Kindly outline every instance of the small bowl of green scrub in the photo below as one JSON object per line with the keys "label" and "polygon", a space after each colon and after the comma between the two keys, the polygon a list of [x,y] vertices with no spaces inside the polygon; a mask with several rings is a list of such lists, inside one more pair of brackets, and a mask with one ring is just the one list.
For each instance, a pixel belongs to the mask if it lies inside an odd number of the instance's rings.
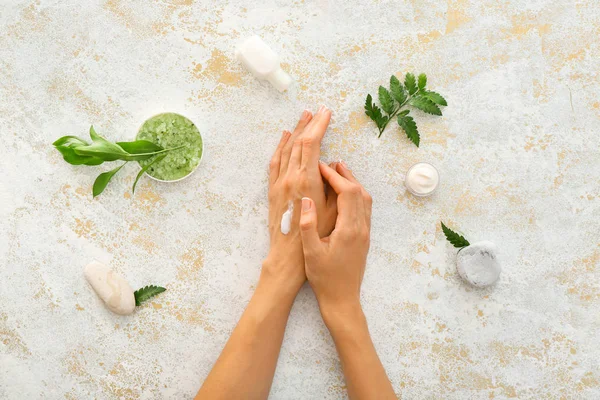
{"label": "small bowl of green scrub", "polygon": [[[182,147],[181,148],[168,152],[165,158],[153,164],[146,170],[146,174],[153,179],[163,182],[176,182],[188,177],[199,165],[203,155],[203,142],[201,134],[195,124],[187,118],[177,113],[162,113],[147,119],[140,128],[135,139],[149,141],[159,145],[165,149]],[[146,160],[138,161],[140,166],[144,167],[153,162],[154,156]]]}

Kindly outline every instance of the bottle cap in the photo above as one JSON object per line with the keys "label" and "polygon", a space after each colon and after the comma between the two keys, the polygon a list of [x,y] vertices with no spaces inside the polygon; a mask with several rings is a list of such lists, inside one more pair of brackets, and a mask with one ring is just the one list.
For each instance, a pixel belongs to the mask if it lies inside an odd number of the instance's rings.
{"label": "bottle cap", "polygon": [[289,87],[292,82],[292,79],[289,74],[282,70],[284,69],[279,68],[268,76],[269,81],[275,88],[281,92],[285,91]]}

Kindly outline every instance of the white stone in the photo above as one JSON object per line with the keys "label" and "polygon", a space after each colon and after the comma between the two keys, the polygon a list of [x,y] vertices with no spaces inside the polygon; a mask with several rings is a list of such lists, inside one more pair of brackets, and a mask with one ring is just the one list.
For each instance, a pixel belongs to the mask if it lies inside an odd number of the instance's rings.
{"label": "white stone", "polygon": [[457,270],[460,276],[467,282],[476,287],[485,287],[494,284],[499,278],[501,271],[501,266],[497,257],[497,248],[494,243],[487,241],[481,241],[466,247],[460,250],[457,256]]}
{"label": "white stone", "polygon": [[111,270],[105,265],[97,261],[93,261],[85,267],[85,277],[99,297],[103,300],[109,310],[120,315],[127,315],[133,313],[135,306],[135,300],[133,291],[127,282],[123,277]]}

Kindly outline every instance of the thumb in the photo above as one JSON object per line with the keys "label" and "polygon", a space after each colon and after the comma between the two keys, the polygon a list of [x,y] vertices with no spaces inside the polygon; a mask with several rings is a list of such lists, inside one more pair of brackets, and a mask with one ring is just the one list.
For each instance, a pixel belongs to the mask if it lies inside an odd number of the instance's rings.
{"label": "thumb", "polygon": [[321,242],[317,227],[317,213],[314,201],[310,198],[304,197],[302,200],[302,210],[300,220],[300,226],[303,249],[305,255],[310,254],[319,249]]}

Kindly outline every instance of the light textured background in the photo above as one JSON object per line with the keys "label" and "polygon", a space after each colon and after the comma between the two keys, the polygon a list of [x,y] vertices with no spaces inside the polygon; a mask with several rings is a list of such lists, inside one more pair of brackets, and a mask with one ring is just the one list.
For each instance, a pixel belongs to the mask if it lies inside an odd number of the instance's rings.
{"label": "light textured background", "polygon": [[[128,399],[191,398],[212,366],[252,293],[267,249],[266,165],[283,128],[291,128],[304,108],[324,103],[335,111],[323,148],[324,160],[345,159],[374,197],[372,247],[363,288],[363,302],[375,343],[398,396],[409,399],[600,398],[600,77],[600,6],[596,0],[429,1],[202,1],[181,0],[31,1],[3,0],[0,13],[0,399]],[[180,111],[198,123],[207,145],[203,163],[192,177],[177,184],[161,184],[144,179],[138,193],[129,195],[135,167],[128,165],[100,198],[91,199],[91,184],[101,168],[68,166],[49,143],[65,134],[86,136],[90,123],[111,140],[131,138],[144,119],[160,111]],[[270,396],[275,399],[338,399],[347,396],[340,364],[309,286],[296,298]],[[423,140],[419,150],[391,125],[380,140],[362,111],[364,97],[395,74],[426,72],[431,86],[449,99],[443,118],[416,115]],[[463,231],[471,241],[490,239],[500,246],[505,269],[496,288],[473,290],[456,278],[455,251],[446,244],[439,229],[440,219]],[[109,264],[136,288],[146,284],[164,284],[168,291],[127,318],[109,313],[84,281],[82,267],[93,259]],[[250,77],[232,57],[237,41],[256,32],[281,54],[284,65],[297,81],[297,88],[284,95]],[[416,161],[431,161],[441,170],[442,186],[434,197],[420,200],[404,192],[403,173]]]}

